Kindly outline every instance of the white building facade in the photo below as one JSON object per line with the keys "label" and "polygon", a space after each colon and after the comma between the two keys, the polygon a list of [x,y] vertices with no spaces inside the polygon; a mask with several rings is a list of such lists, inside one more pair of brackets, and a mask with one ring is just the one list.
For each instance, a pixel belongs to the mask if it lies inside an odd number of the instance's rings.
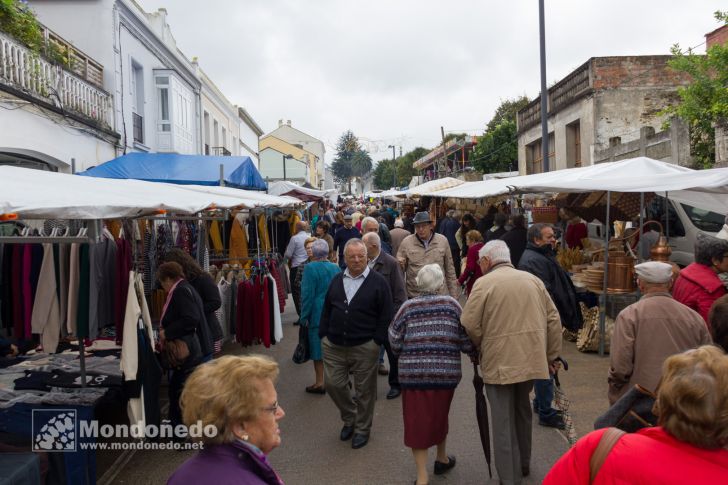
{"label": "white building facade", "polygon": [[273,136],[282,140],[290,144],[298,147],[315,155],[316,161],[313,172],[309,177],[312,181],[311,185],[318,189],[324,188],[325,176],[324,162],[325,152],[325,147],[323,142],[297,129],[292,127],[290,120],[279,120],[279,127],[264,136]]}

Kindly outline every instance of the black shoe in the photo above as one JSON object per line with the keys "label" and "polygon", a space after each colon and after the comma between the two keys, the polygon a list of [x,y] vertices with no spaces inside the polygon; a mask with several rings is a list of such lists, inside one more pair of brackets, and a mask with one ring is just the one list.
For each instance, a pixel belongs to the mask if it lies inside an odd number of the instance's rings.
{"label": "black shoe", "polygon": [[550,418],[545,420],[543,419],[539,419],[539,425],[549,427],[560,429],[565,429],[565,424],[563,420],[562,416],[557,414]]}
{"label": "black shoe", "polygon": [[401,390],[398,388],[390,388],[386,396],[386,399],[391,400],[391,399],[395,399],[401,395]]}
{"label": "black shoe", "polygon": [[443,463],[435,460],[434,467],[434,475],[440,475],[445,473],[451,469],[456,465],[456,460],[454,456],[448,456],[448,463]]}
{"label": "black shoe", "polygon": [[352,448],[354,449],[358,449],[364,447],[368,442],[369,435],[357,434],[353,435],[352,444]]}
{"label": "black shoe", "polygon": [[318,394],[322,394],[322,395],[326,393],[324,386],[318,386],[313,385],[306,387],[305,390],[307,393]]}
{"label": "black shoe", "polygon": [[522,476],[524,477],[528,477],[530,474],[530,467],[522,467]]}
{"label": "black shoe", "polygon": [[298,320],[294,322],[293,323],[294,326],[298,326],[300,325],[300,321]]}
{"label": "black shoe", "polygon": [[354,431],[354,430],[353,426],[346,426],[346,425],[342,427],[340,434],[340,440],[343,441],[347,441],[352,438]]}

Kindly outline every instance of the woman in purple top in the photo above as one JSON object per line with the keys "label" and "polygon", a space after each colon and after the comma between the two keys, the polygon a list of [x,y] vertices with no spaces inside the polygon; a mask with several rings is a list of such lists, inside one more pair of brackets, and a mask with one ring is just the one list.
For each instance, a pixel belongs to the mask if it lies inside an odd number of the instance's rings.
{"label": "woman in purple top", "polygon": [[[270,359],[259,356],[224,356],[198,367],[186,382],[181,400],[184,422],[190,429],[199,422],[204,430],[203,436],[189,439],[202,441],[204,449],[181,465],[168,480],[169,485],[197,484],[204,483],[235,485],[284,485],[267,460],[266,455],[280,444],[281,440],[278,422],[286,414],[278,404],[274,382],[278,374],[278,365]],[[210,432],[213,426],[217,429],[215,433]]]}

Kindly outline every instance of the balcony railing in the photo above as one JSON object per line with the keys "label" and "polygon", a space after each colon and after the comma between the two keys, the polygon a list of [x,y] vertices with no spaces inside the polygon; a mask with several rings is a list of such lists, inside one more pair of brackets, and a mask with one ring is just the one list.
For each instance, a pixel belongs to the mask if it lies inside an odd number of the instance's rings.
{"label": "balcony railing", "polygon": [[225,147],[210,147],[210,150],[213,156],[231,156],[231,152]]}
{"label": "balcony railing", "polygon": [[101,124],[106,128],[111,127],[111,96],[75,74],[45,60],[3,32],[0,32],[0,83],[21,91],[33,97]]}
{"label": "balcony railing", "polygon": [[140,143],[144,144],[144,130],[143,117],[136,113],[132,112],[133,128],[133,136],[134,142]]}

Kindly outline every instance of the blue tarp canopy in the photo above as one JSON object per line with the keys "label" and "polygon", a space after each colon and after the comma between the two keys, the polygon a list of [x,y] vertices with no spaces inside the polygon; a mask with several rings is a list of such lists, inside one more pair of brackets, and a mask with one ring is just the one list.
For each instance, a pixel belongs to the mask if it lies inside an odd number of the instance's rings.
{"label": "blue tarp canopy", "polygon": [[223,178],[225,186],[251,190],[266,190],[268,186],[249,157],[186,155],[167,153],[146,153],[134,152],[109,161],[80,173],[78,175],[103,178],[130,179],[186,185],[202,185],[215,186],[220,185],[220,165],[223,165]]}

